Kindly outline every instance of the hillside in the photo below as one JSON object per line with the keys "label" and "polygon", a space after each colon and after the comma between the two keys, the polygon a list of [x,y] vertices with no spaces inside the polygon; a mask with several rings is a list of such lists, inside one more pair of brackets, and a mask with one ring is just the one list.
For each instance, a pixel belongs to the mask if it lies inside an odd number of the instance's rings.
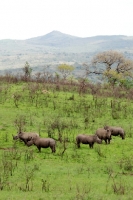
{"label": "hillside", "polygon": [[[68,47],[72,49],[73,49],[73,53],[76,46],[77,47],[77,51],[82,52],[81,47],[84,47],[85,51],[86,52],[91,51],[93,52],[96,47],[99,51],[103,48],[106,50],[114,48],[118,49],[125,48],[132,48],[133,44],[133,37],[128,37],[123,35],[103,36],[99,36],[83,38],[73,36],[56,31],[52,31],[51,33],[39,37],[33,38],[26,40],[26,44],[27,43],[34,45],[42,45],[52,47],[66,48],[67,49]],[[92,50],[86,49],[90,47],[91,47],[92,45]]]}
{"label": "hillside", "polygon": [[122,35],[99,36],[83,38],[77,37],[62,33],[58,31],[53,31],[45,35],[24,40],[0,40],[0,70],[9,70],[23,67],[26,61],[28,61],[31,67],[35,69],[35,71],[42,70],[45,66],[50,65],[51,69],[55,70],[55,66],[56,66],[60,63],[65,63],[74,64],[76,63],[81,66],[85,62],[89,62],[95,54],[101,51],[113,50],[117,50],[122,52],[126,54],[129,58],[133,59],[133,37],[130,37]]}

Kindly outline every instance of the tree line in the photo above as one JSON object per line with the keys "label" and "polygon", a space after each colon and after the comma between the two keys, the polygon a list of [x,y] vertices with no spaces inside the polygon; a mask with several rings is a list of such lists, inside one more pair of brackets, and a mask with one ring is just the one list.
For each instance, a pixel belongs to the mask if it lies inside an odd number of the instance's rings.
{"label": "tree line", "polygon": [[[103,83],[107,83],[112,86],[113,86],[117,85],[122,87],[131,88],[133,85],[133,60],[126,58],[124,54],[120,52],[111,50],[109,51],[101,52],[93,56],[92,60],[88,63],[83,63],[82,66],[84,70],[84,74],[83,74],[79,77],[75,77],[73,71],[74,73],[75,68],[74,66],[64,63],[58,65],[56,70],[54,74],[47,70],[47,66],[46,69],[45,67],[43,72],[37,72],[33,77],[32,70],[32,69],[30,65],[26,60],[26,62],[22,70],[23,70],[23,76],[22,74],[17,76],[18,79],[18,77],[23,80],[26,81],[32,80],[33,78],[37,81],[42,81],[53,82],[60,83],[58,82],[64,83],[68,82],[75,83],[81,83],[82,81],[82,85],[83,87],[86,82],[91,82],[90,80],[90,76],[97,76],[99,80],[100,79],[101,79]],[[5,75],[11,78],[11,75],[7,74]]]}

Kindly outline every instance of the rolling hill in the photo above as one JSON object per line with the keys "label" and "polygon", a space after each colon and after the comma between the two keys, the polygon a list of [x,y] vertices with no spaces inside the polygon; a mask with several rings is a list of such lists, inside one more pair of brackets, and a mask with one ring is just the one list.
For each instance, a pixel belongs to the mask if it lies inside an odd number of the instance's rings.
{"label": "rolling hill", "polygon": [[82,65],[82,63],[90,61],[94,55],[102,51],[113,50],[121,51],[126,54],[129,58],[133,59],[133,37],[121,35],[99,36],[82,38],[62,33],[58,31],[53,31],[45,35],[27,39],[25,40],[0,40],[0,70],[11,70],[18,68],[18,69],[23,67],[27,60],[32,68],[33,67],[35,71],[42,70],[43,66],[51,65],[51,69],[55,69],[55,66],[63,62],[64,63],[74,64],[77,63],[77,65]]}
{"label": "rolling hill", "polygon": [[82,52],[81,47],[84,47],[86,53],[90,49],[86,49],[92,46],[92,50],[93,52],[96,47],[100,50],[99,51],[103,48],[106,50],[110,49],[108,48],[114,49],[114,48],[118,49],[125,48],[132,48],[133,46],[133,37],[128,37],[123,35],[99,36],[83,38],[77,37],[62,33],[58,31],[53,31],[43,36],[33,38],[26,40],[26,43],[34,45],[42,45],[52,47],[66,48],[66,49],[71,47],[73,50],[74,53],[75,47],[78,48],[77,51]]}

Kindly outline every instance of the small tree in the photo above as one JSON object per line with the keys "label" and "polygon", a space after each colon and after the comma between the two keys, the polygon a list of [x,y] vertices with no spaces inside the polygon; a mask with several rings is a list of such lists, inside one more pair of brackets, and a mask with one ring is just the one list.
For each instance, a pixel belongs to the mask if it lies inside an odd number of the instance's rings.
{"label": "small tree", "polygon": [[[84,65],[86,68],[86,74],[90,75],[91,74],[93,73],[97,75],[100,75],[106,79],[109,83],[113,84],[120,83],[121,80],[129,78],[131,79],[132,78],[133,62],[132,60],[126,59],[122,53],[115,51],[107,51],[105,52],[99,53],[93,57],[93,58],[90,65],[84,64]],[[92,69],[92,65],[93,67],[93,71],[91,71]]]}
{"label": "small tree", "polygon": [[55,73],[55,81],[58,83],[60,79],[60,75],[56,72]]}
{"label": "small tree", "polygon": [[30,78],[31,76],[32,70],[28,62],[26,60],[26,62],[23,69],[24,73],[24,76],[26,80]]}
{"label": "small tree", "polygon": [[66,80],[66,79],[71,73],[74,69],[74,67],[70,65],[64,64],[62,64],[57,67],[58,71],[62,74],[64,80]]}
{"label": "small tree", "polygon": [[94,67],[95,68],[94,73],[103,75],[108,81],[110,83],[115,84],[118,82],[120,82],[120,80],[128,77],[132,77],[133,63],[133,61],[130,60],[125,58],[123,54],[119,52],[115,51],[108,51],[100,53],[93,57],[92,64]]}

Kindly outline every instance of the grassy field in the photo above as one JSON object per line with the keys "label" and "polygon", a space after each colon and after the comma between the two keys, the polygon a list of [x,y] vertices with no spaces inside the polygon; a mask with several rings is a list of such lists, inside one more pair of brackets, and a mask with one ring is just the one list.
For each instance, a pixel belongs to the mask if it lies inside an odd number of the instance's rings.
{"label": "grassy field", "polygon": [[[133,127],[132,123],[133,113],[133,104],[131,100],[123,99],[109,98],[94,96],[88,93],[80,95],[74,89],[69,92],[64,89],[59,91],[53,86],[35,83],[19,83],[15,84],[1,83],[0,88],[0,199],[5,200],[29,200],[33,199],[38,200],[42,200],[46,199],[53,200],[87,200],[91,199],[102,200],[131,200],[133,195],[133,184],[132,180],[133,172]],[[94,144],[94,148],[90,149],[87,145],[80,144],[82,148],[78,149],[75,142],[76,135],[80,133],[93,134],[98,128],[108,124],[120,126],[126,130],[126,137],[124,141],[119,137],[112,137],[111,144],[107,145],[103,142],[102,144]],[[23,142],[13,140],[12,135],[16,135],[19,128],[27,132],[38,132],[42,137],[46,137],[50,136],[56,139],[56,153],[52,154],[50,148],[41,150],[39,154],[36,146],[26,147]]]}

